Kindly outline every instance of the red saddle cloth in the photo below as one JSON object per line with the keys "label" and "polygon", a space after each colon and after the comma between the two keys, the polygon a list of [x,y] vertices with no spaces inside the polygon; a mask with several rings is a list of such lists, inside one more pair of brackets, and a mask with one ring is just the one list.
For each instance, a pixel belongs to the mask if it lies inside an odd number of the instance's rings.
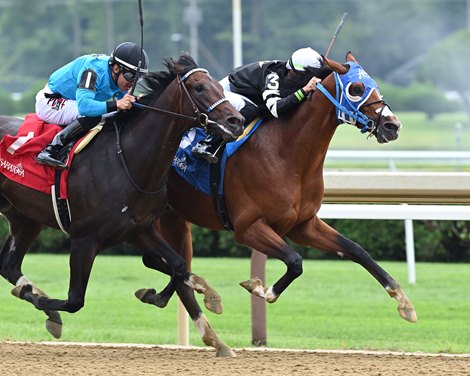
{"label": "red saddle cloth", "polygon": [[[62,128],[60,126],[46,123],[38,118],[36,114],[28,114],[20,128],[16,136],[6,135],[0,142],[0,172],[9,179],[30,188],[49,194],[51,194],[51,187],[54,183],[56,170],[49,166],[39,164],[34,159],[37,155],[53,138]],[[61,198],[66,198],[65,184],[61,184]],[[68,170],[65,170],[61,178],[64,183]]]}

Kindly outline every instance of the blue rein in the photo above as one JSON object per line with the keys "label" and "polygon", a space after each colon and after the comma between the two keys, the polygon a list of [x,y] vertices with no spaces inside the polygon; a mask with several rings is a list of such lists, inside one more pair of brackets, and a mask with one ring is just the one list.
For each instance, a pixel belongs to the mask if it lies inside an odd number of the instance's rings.
{"label": "blue rein", "polygon": [[[337,72],[334,72],[334,75],[336,87],[336,98],[334,98],[320,82],[316,86],[318,90],[319,90],[335,105],[338,122],[340,124],[345,122],[355,126],[357,121],[364,126],[360,129],[361,133],[366,133],[372,128],[374,124],[373,120],[370,119],[357,108],[353,112],[339,102],[343,93],[342,98],[347,101],[347,102],[351,108],[355,108],[354,104],[348,99],[346,94],[344,93],[344,89],[341,89],[339,82],[339,76]],[[346,118],[347,115],[349,119]]]}

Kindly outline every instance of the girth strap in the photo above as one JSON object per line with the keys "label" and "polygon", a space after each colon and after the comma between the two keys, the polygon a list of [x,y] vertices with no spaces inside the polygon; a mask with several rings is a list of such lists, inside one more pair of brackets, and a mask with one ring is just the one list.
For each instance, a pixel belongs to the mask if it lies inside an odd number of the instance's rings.
{"label": "girth strap", "polygon": [[210,164],[210,188],[211,196],[216,213],[218,218],[220,222],[226,230],[233,231],[233,226],[228,212],[223,194],[219,194],[221,163],[222,158],[225,148],[225,144],[218,149],[216,156],[219,158],[217,163]]}

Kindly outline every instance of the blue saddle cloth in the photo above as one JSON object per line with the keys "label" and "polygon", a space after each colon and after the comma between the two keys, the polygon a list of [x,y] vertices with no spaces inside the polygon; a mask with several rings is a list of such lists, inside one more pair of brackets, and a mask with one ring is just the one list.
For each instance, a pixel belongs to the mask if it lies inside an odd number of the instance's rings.
{"label": "blue saddle cloth", "polygon": [[[210,196],[210,166],[208,162],[193,155],[191,151],[195,144],[206,137],[206,133],[201,128],[193,128],[184,134],[172,164],[172,168],[184,179],[197,190]],[[219,187],[219,194],[223,194],[223,180],[226,163],[228,158],[234,154],[255,131],[263,121],[259,118],[254,124],[247,127],[242,135],[235,141],[226,144],[225,150],[221,159],[221,169]]]}

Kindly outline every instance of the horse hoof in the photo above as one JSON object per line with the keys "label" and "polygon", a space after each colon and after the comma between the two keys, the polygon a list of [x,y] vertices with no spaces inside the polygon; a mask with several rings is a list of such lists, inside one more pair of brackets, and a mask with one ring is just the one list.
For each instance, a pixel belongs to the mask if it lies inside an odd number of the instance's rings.
{"label": "horse hoof", "polygon": [[415,310],[413,306],[411,305],[412,306],[400,307],[399,305],[397,309],[401,317],[405,320],[412,323],[416,323],[417,321],[417,315]]}
{"label": "horse hoof", "polygon": [[168,303],[168,299],[162,299],[160,295],[158,294],[157,294],[156,290],[152,288],[146,289],[145,288],[139,290],[135,292],[135,296],[140,300],[145,303],[155,305],[160,308],[162,308],[166,307]]}
{"label": "horse hoof", "polygon": [[189,279],[192,288],[197,292],[204,295],[204,303],[206,308],[210,311],[216,314],[221,314],[223,311],[223,307],[222,300],[220,296],[213,287],[210,286],[203,278],[196,275],[192,274]]}
{"label": "horse hoof", "polygon": [[50,319],[46,319],[45,323],[46,329],[53,337],[57,339],[61,338],[62,330],[62,323],[57,322],[53,321]]}
{"label": "horse hoof", "polygon": [[265,298],[265,289],[262,282],[259,278],[256,277],[249,280],[238,283],[249,292],[253,294],[262,298]]}
{"label": "horse hoof", "polygon": [[216,356],[219,357],[236,357],[236,355],[234,351],[228,347],[225,347],[217,349]]}
{"label": "horse hoof", "polygon": [[156,290],[152,288],[148,289],[146,288],[142,288],[144,289],[140,289],[137,291],[135,293],[136,298],[144,302],[148,303],[149,302],[145,299],[150,295],[154,295],[156,294]]}
{"label": "horse hoof", "polygon": [[261,286],[262,286],[262,282],[258,277],[257,279],[256,277],[249,280],[243,281],[238,284],[241,286],[251,293],[252,293],[255,288]]}
{"label": "horse hoof", "polygon": [[204,303],[206,308],[211,312],[217,314],[222,314],[223,312],[223,305],[220,296],[210,296],[206,295],[204,299]]}
{"label": "horse hoof", "polygon": [[20,299],[21,299],[21,291],[24,285],[20,285],[15,287],[11,290],[11,294],[16,297]]}
{"label": "horse hoof", "polygon": [[168,299],[162,299],[160,295],[158,294],[156,294],[153,301],[153,304],[160,308],[164,308],[166,307],[168,303]]}

